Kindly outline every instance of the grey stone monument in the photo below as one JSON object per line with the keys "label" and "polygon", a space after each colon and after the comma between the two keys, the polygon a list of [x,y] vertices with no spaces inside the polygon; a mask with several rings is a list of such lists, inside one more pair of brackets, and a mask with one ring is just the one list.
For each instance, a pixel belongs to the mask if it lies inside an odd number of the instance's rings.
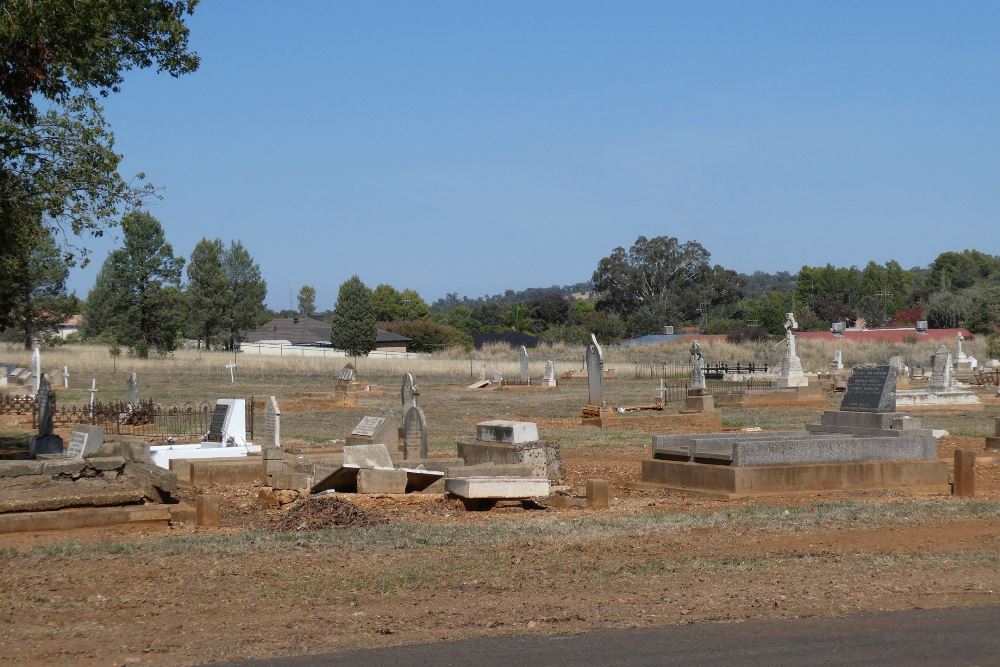
{"label": "grey stone monument", "polygon": [[543,379],[545,385],[552,387],[557,386],[556,373],[555,375],[554,362],[551,360],[547,360],[545,364]]}
{"label": "grey stone monument", "polygon": [[605,405],[603,393],[603,354],[601,348],[592,336],[592,341],[587,350],[588,389],[589,393],[588,404],[593,406],[602,407]]}
{"label": "grey stone monument", "polygon": [[503,377],[499,370],[494,370],[492,376],[491,383],[497,386],[501,386],[503,382]]}
{"label": "grey stone monument", "polygon": [[402,408],[404,415],[409,408],[416,405],[417,401],[416,397],[420,394],[416,386],[412,374],[406,372],[401,389],[401,398]]}
{"label": "grey stone monument", "polygon": [[706,389],[705,372],[705,362],[698,341],[693,341],[690,352],[692,368],[690,390],[700,391]]}
{"label": "grey stone monument", "polygon": [[406,411],[403,424],[404,440],[404,458],[408,460],[417,459],[425,459],[428,455],[428,436],[426,419],[422,410],[414,404]]}
{"label": "grey stone monument", "polygon": [[519,352],[520,372],[520,381],[526,384],[530,384],[529,360],[527,351],[525,346],[521,345]]}
{"label": "grey stone monument", "polygon": [[266,405],[264,417],[264,424],[263,441],[262,445],[267,446],[281,446],[280,426],[281,418],[280,408],[275,396],[270,396]]}
{"label": "grey stone monument", "polygon": [[42,371],[41,373],[40,351],[38,347],[34,347],[32,351],[32,364],[33,386],[32,388],[35,395],[39,393]]}
{"label": "grey stone monument", "polygon": [[29,451],[33,459],[40,454],[63,454],[63,439],[53,433],[53,405],[54,395],[46,375],[42,374],[39,383],[39,389],[36,398],[38,406],[38,434],[32,437],[29,443]]}
{"label": "grey stone monument", "polygon": [[952,389],[954,384],[952,372],[953,365],[952,360],[952,356],[946,345],[941,344],[933,356],[931,380],[928,383],[928,390],[946,391]]}
{"label": "grey stone monument", "polygon": [[128,401],[131,404],[136,405],[140,402],[140,398],[137,374],[133,372],[128,377],[127,383]]}
{"label": "grey stone monument", "polygon": [[103,429],[99,426],[94,426],[82,424],[77,424],[73,430],[66,453],[69,458],[81,458],[87,455],[94,454],[103,443]]}
{"label": "grey stone monument", "polygon": [[808,385],[808,380],[804,375],[800,359],[796,352],[796,337],[794,332],[799,326],[793,313],[787,313],[784,327],[786,332],[786,349],[777,380],[777,386],[781,388],[803,387]]}
{"label": "grey stone monument", "polygon": [[896,393],[897,371],[892,365],[865,365],[855,367],[848,380],[847,389],[840,407],[840,411],[853,412],[896,413]]}

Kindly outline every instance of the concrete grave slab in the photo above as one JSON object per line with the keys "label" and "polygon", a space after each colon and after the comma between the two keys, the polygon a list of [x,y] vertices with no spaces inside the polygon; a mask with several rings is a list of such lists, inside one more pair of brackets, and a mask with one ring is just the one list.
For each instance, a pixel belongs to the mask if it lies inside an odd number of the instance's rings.
{"label": "concrete grave slab", "polygon": [[530,422],[524,422],[504,420],[489,420],[476,424],[476,439],[480,441],[513,444],[518,444],[539,441],[537,424]]}
{"label": "concrete grave slab", "polygon": [[445,486],[446,492],[464,499],[524,499],[548,496],[551,487],[547,478],[517,478],[509,477],[505,478],[489,477],[466,477],[462,478],[445,479]]}

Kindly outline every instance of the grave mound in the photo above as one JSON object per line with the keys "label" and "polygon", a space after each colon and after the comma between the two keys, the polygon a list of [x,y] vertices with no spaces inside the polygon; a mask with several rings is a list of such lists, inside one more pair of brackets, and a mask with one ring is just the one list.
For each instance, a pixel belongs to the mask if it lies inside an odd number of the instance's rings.
{"label": "grave mound", "polygon": [[274,530],[285,531],[314,530],[339,527],[365,527],[386,524],[390,522],[385,515],[377,511],[363,510],[347,500],[329,494],[309,497],[295,503],[286,513],[272,521],[270,528]]}

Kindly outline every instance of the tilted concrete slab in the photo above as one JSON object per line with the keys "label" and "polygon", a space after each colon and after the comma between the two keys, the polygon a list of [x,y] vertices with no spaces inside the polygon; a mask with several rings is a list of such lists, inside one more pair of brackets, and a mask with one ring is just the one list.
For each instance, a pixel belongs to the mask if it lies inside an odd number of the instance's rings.
{"label": "tilted concrete slab", "polygon": [[476,439],[483,442],[493,442],[511,444],[518,444],[539,441],[537,423],[503,420],[489,420],[476,424]]}
{"label": "tilted concrete slab", "polygon": [[343,466],[348,467],[355,466],[361,468],[393,468],[393,461],[385,444],[375,444],[363,445],[344,445],[343,450]]}
{"label": "tilted concrete slab", "polygon": [[524,499],[549,496],[550,486],[548,478],[524,478],[466,477],[445,480],[445,488],[446,492],[464,499]]}
{"label": "tilted concrete slab", "polygon": [[83,528],[110,526],[132,523],[157,524],[167,527],[170,521],[170,505],[132,505],[134,506],[68,509],[53,511],[27,512],[0,515],[0,534],[7,533],[53,530],[71,530]]}

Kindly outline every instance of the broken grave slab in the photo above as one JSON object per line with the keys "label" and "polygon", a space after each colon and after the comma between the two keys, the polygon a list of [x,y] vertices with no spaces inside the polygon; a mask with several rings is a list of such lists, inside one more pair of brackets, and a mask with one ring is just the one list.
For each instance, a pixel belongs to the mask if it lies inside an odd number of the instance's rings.
{"label": "broken grave slab", "polygon": [[446,492],[464,499],[525,499],[549,495],[550,486],[548,478],[532,478],[464,477],[445,480],[445,488]]}

